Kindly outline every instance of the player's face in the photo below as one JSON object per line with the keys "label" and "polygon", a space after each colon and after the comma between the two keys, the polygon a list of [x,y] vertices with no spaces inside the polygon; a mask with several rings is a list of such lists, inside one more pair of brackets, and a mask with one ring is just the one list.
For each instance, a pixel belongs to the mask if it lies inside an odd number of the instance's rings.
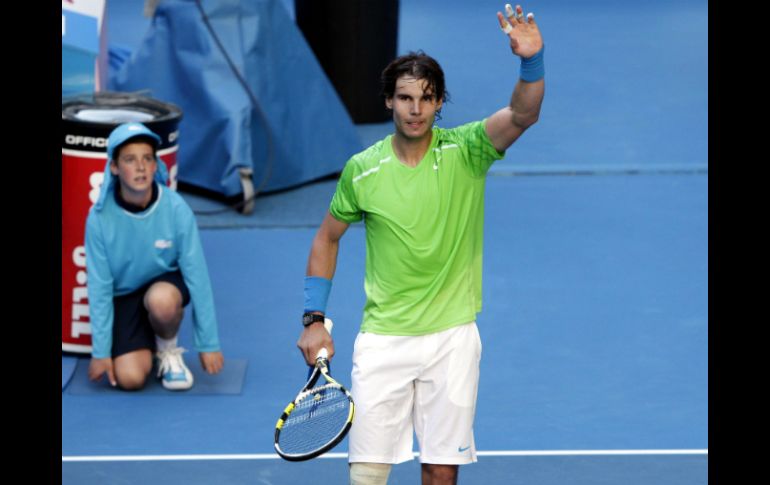
{"label": "player's face", "polygon": [[146,142],[127,143],[122,147],[117,160],[112,162],[110,168],[113,175],[119,178],[121,186],[121,193],[127,201],[142,200],[151,196],[151,189],[157,169],[157,162],[154,155],[152,146]]}
{"label": "player's face", "polygon": [[417,79],[411,76],[405,75],[397,79],[393,97],[386,99],[386,106],[392,110],[396,133],[409,140],[418,140],[430,135],[436,112],[441,108],[442,103],[429,88],[427,80],[423,79]]}

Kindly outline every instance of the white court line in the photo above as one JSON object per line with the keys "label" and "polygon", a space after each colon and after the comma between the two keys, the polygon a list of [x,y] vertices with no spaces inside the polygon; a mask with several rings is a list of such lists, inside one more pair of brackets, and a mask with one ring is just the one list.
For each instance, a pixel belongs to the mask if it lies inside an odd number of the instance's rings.
{"label": "white court line", "polygon": [[[708,455],[708,449],[649,449],[647,450],[547,450],[513,451],[502,450],[498,451],[478,451],[477,456],[595,456],[618,455],[626,456],[637,455]],[[269,454],[222,454],[176,455],[85,456],[62,456],[62,462],[98,462],[121,461],[189,461],[222,460],[275,460],[280,458],[277,454],[271,453]],[[347,453],[327,453],[317,458],[324,459],[340,459],[349,457]],[[416,451],[414,457],[420,456]]]}
{"label": "white court line", "polygon": [[577,456],[626,455],[708,455],[708,449],[650,449],[646,450],[549,450],[527,451],[481,451],[477,452],[477,456]]}

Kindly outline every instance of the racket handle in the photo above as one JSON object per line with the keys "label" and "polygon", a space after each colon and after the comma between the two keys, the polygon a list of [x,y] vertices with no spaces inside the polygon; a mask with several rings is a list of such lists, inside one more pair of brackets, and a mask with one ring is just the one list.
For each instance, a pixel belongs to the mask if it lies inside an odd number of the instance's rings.
{"label": "racket handle", "polygon": [[[330,335],[333,327],[333,321],[329,318],[325,316],[324,322],[324,326],[327,331]],[[321,358],[328,359],[328,352],[326,348],[321,348],[318,353],[316,360]],[[314,367],[309,366],[308,373],[308,380],[313,372]],[[327,368],[330,368],[330,364],[327,364]]]}
{"label": "racket handle", "polygon": [[[325,316],[324,322],[324,326],[326,330],[330,336],[333,327],[333,323],[331,319]],[[319,358],[328,359],[328,352],[326,348],[321,348],[318,353],[316,359],[317,361]]]}

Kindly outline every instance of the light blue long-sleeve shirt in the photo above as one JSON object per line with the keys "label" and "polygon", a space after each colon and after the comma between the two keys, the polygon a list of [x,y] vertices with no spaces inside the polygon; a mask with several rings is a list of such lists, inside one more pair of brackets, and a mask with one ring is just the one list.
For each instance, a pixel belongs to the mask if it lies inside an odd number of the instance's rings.
{"label": "light blue long-sleeve shirt", "polygon": [[190,292],[194,323],[193,341],[195,349],[200,352],[219,351],[220,347],[212,289],[196,222],[192,211],[180,195],[156,181],[159,191],[157,200],[142,212],[132,213],[119,206],[114,198],[112,180],[106,179],[98,202],[90,210],[87,218],[85,240],[88,294],[92,332],[92,357],[97,358],[110,357],[112,347],[113,297],[130,293],[163,273],[180,270]]}

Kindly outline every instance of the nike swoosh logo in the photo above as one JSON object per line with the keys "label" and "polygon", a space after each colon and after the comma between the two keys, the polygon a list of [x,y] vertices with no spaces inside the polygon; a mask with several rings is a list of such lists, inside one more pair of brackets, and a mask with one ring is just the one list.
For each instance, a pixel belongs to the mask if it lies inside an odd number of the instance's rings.
{"label": "nike swoosh logo", "polygon": [[471,447],[469,446],[465,447],[458,447],[458,452],[462,452],[461,453],[466,451]]}

